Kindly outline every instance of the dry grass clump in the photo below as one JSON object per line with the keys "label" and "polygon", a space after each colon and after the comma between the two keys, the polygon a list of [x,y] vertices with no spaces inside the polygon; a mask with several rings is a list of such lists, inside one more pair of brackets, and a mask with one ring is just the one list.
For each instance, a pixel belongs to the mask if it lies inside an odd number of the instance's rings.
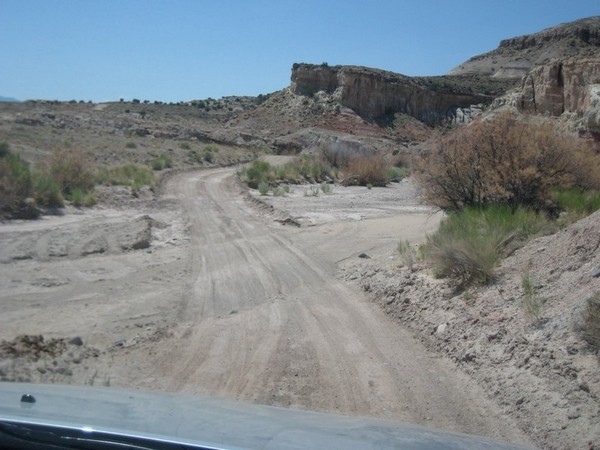
{"label": "dry grass clump", "polygon": [[349,158],[345,163],[343,169],[346,177],[342,184],[347,185],[359,185],[364,186],[368,185],[377,186],[385,186],[388,181],[388,175],[389,165],[383,155],[377,154],[371,155],[360,155]]}
{"label": "dry grass clump", "polygon": [[415,263],[417,259],[417,250],[407,239],[398,243],[397,248],[400,258],[404,266],[408,268],[411,271],[413,271]]}
{"label": "dry grass clump", "polygon": [[58,184],[63,194],[69,196],[74,189],[79,189],[85,192],[89,191],[94,185],[94,170],[84,154],[72,149],[60,149],[51,153],[48,158],[45,165],[42,166],[41,172],[51,176]]}

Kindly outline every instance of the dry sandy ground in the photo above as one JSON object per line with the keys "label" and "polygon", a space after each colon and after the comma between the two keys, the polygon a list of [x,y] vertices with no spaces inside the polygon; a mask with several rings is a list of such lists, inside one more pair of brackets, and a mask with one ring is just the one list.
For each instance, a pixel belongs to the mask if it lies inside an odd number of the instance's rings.
{"label": "dry sandy ground", "polygon": [[[419,208],[409,184],[399,184],[390,189],[336,188],[331,196],[320,196],[308,215],[294,213],[294,205],[305,211],[311,198],[293,194],[282,200],[289,214],[312,226],[299,228],[280,224],[266,208],[249,201],[236,181],[234,168],[183,173],[167,181],[160,199],[132,202],[125,209],[107,206],[27,223],[0,224],[1,294],[0,339],[6,340],[0,347],[0,378],[34,381],[107,385],[219,396],[255,402],[400,420],[446,430],[497,437],[514,442],[528,442],[515,423],[487,398],[480,387],[448,360],[430,353],[411,333],[391,320],[359,288],[337,278],[339,262],[355,258],[362,252],[379,254],[398,238],[421,238],[426,231],[434,228],[439,218]],[[39,339],[15,339],[16,335],[44,335]]]}

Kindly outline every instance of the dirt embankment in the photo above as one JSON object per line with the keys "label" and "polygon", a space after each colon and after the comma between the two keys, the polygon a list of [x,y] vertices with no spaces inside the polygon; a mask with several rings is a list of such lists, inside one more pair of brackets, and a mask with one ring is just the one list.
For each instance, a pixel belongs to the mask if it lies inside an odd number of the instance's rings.
{"label": "dirt embankment", "polygon": [[[600,370],[598,357],[577,332],[587,299],[600,291],[598,272],[600,268],[600,211],[554,235],[536,239],[504,261],[498,271],[498,280],[491,286],[457,293],[447,281],[433,279],[425,269],[414,272],[399,267],[397,258],[390,254],[366,261],[351,260],[343,266],[344,279],[353,280],[389,315],[411,330],[432,352],[451,358],[457,366],[476,380],[507,415],[515,419],[523,431],[533,437],[535,443],[543,448],[562,449],[600,448]],[[538,321],[528,317],[523,308],[524,294],[521,284],[524,273],[529,276],[535,287],[535,294],[542,303],[541,317]]]}

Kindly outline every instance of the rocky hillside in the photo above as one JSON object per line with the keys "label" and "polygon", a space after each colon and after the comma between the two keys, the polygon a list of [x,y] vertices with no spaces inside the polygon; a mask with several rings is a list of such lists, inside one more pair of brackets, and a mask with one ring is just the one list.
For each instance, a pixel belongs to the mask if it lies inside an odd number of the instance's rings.
{"label": "rocky hillside", "polygon": [[527,74],[534,65],[545,64],[551,60],[568,58],[597,56],[600,52],[600,16],[595,16],[549,28],[533,34],[502,40],[498,48],[485,54],[475,56],[452,70],[447,74],[452,75],[461,75],[474,74],[498,78],[507,78],[520,79]]}
{"label": "rocky hillside", "polygon": [[506,91],[510,84],[505,81],[487,79],[476,76],[454,77],[411,77],[386,71],[356,66],[336,66],[304,64],[293,64],[291,90],[295,94],[311,97],[318,92],[329,93],[343,106],[351,109],[363,117],[371,119],[395,113],[407,114],[427,124],[463,122],[481,109],[481,105],[489,104],[493,99]]}

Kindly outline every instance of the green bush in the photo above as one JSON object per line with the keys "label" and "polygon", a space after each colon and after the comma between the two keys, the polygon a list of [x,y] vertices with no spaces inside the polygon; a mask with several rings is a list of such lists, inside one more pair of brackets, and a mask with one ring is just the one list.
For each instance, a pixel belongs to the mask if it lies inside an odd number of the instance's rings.
{"label": "green bush", "polygon": [[156,182],[153,172],[148,168],[132,164],[127,165],[121,166],[109,169],[105,168],[99,169],[96,173],[96,179],[99,184],[110,185],[118,185],[129,186],[138,191],[143,186],[154,187]]}
{"label": "green bush", "polygon": [[261,182],[266,182],[270,179],[274,178],[272,174],[272,166],[268,162],[260,160],[255,160],[250,167],[246,168],[246,174],[247,182],[248,186],[256,190]]}
{"label": "green bush", "polygon": [[313,183],[321,183],[335,178],[332,167],[331,166],[322,155],[316,155],[310,154],[308,155],[304,155],[296,161],[285,164],[283,167],[286,173],[285,177],[279,177],[284,180],[293,183],[298,183],[307,181]]}
{"label": "green bush", "polygon": [[410,170],[408,167],[400,167],[392,166],[387,169],[386,176],[388,182],[397,182],[403,179],[409,174]]}
{"label": "green bush", "polygon": [[262,196],[266,196],[269,191],[270,187],[268,183],[264,182],[260,182],[258,185],[258,189],[261,195]]}
{"label": "green bush", "polygon": [[171,168],[173,165],[172,158],[168,155],[162,155],[159,157],[154,159],[149,162],[150,165],[153,170],[158,171],[162,170],[165,168]]}
{"label": "green bush", "polygon": [[131,141],[130,141],[125,144],[125,146],[126,148],[131,149],[137,148],[137,144],[135,142]]}
{"label": "green bush", "polygon": [[76,188],[71,191],[70,196],[70,200],[73,205],[73,206],[80,207],[84,204],[85,194],[81,189],[77,188]]}
{"label": "green bush", "polygon": [[0,156],[0,216],[5,215],[11,217],[22,216],[21,212],[29,209],[26,204],[25,200],[32,195],[32,179],[29,164],[18,156],[11,153],[8,145],[4,145],[0,148],[2,156]]}
{"label": "green bush", "polygon": [[186,150],[190,150],[191,148],[190,144],[187,142],[183,142],[179,144],[179,146],[180,148]]}
{"label": "green bush", "polygon": [[205,151],[203,155],[203,158],[206,162],[211,163],[212,163],[214,158],[212,153],[209,151]]}
{"label": "green bush", "polygon": [[36,173],[33,178],[34,182],[34,196],[35,200],[38,205],[50,208],[58,208],[64,206],[64,200],[60,186],[56,180],[50,175],[43,173]]}
{"label": "green bush", "polygon": [[466,208],[460,212],[451,213],[441,222],[437,231],[427,237],[427,241],[423,248],[424,255],[433,265],[437,276],[455,278],[463,286],[489,283],[493,278],[493,270],[501,258],[523,244],[525,240],[540,232],[547,226],[548,222],[543,215],[521,208],[514,209],[507,206],[495,205],[484,208]]}
{"label": "green bush", "polygon": [[555,190],[552,194],[552,198],[559,208],[563,211],[571,212],[583,216],[591,214],[600,208],[600,191],[594,190],[585,191],[580,189],[565,189],[561,190]]}
{"label": "green bush", "polygon": [[150,165],[153,170],[158,171],[163,170],[165,167],[164,162],[162,159],[158,158],[150,161]]}

